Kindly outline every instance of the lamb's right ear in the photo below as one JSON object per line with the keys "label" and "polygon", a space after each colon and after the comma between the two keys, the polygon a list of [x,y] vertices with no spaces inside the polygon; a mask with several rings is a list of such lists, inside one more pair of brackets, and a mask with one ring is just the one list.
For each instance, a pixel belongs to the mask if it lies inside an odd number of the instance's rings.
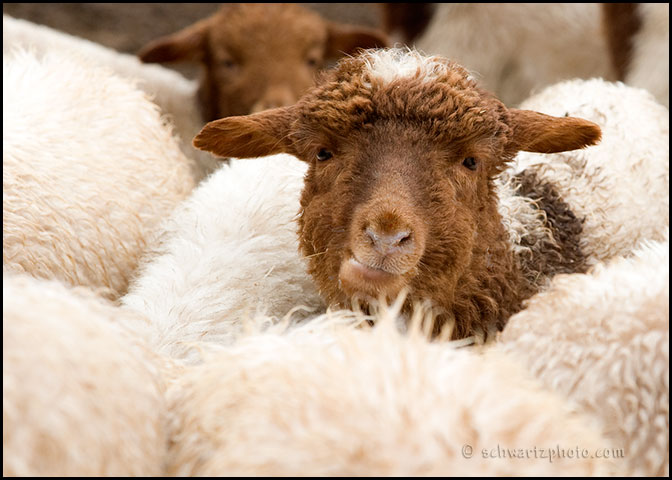
{"label": "lamb's right ear", "polygon": [[245,158],[261,157],[281,153],[293,153],[292,146],[288,136],[291,123],[294,117],[292,107],[280,107],[249,115],[227,117],[210,122],[205,125],[193,141],[193,145],[198,148],[222,157]]}
{"label": "lamb's right ear", "polygon": [[511,108],[509,112],[512,120],[513,134],[509,147],[514,151],[523,151],[543,153],[553,153],[574,150],[597,144],[601,138],[601,130],[598,125],[590,121],[575,117],[556,117],[528,110],[523,110]]}
{"label": "lamb's right ear", "polygon": [[137,54],[140,59],[146,63],[154,63],[178,61],[199,61],[203,58],[207,36],[207,32],[211,23],[209,18],[195,23],[173,34],[158,38],[144,46]]}

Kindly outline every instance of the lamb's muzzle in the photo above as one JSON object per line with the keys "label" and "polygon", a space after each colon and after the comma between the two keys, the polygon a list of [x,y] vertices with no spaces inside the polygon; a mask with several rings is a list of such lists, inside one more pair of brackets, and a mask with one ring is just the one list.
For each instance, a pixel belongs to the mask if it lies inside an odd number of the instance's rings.
{"label": "lamb's muzzle", "polygon": [[424,252],[426,229],[419,215],[415,213],[407,194],[399,195],[374,189],[372,196],[373,200],[356,210],[351,223],[348,242],[349,252],[345,254],[340,267],[339,276],[341,289],[349,296],[362,295],[375,298],[381,296],[392,300],[417,272],[417,266]]}
{"label": "lamb's muzzle", "polygon": [[410,250],[411,252],[413,245],[411,237],[413,232],[407,229],[396,230],[389,233],[378,233],[374,227],[367,227],[365,230],[366,235],[368,236],[375,250],[382,255],[393,254]]}
{"label": "lamb's muzzle", "polygon": [[395,297],[404,285],[403,278],[399,275],[361,263],[354,256],[342,262],[339,273],[339,286],[352,298],[376,299],[381,296],[387,298],[391,298]]}

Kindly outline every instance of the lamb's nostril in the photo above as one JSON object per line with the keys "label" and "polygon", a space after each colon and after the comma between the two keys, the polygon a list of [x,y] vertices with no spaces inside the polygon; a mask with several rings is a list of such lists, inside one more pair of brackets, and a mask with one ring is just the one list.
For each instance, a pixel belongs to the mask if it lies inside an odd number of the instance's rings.
{"label": "lamb's nostril", "polygon": [[402,245],[407,243],[410,242],[411,238],[411,233],[408,231],[401,231],[403,232],[398,232],[395,239],[397,245]]}
{"label": "lamb's nostril", "polygon": [[410,247],[412,247],[412,233],[408,230],[402,230],[390,233],[382,233],[378,232],[371,227],[367,227],[365,230],[366,235],[370,241],[372,246],[378,251],[383,254],[392,253],[401,249],[405,250]]}
{"label": "lamb's nostril", "polygon": [[375,246],[379,241],[379,235],[370,227],[365,228],[365,232],[371,243],[371,244]]}

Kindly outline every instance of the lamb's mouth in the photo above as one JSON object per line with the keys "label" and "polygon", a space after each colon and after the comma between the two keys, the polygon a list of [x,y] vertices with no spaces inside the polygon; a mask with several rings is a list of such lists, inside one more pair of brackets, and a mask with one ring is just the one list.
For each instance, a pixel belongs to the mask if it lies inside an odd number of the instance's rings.
{"label": "lamb's mouth", "polygon": [[394,273],[367,265],[359,261],[353,256],[344,260],[341,264],[339,275],[339,283],[344,293],[351,297],[358,296],[371,297],[376,299],[382,296],[392,300],[406,284],[406,280],[403,275]]}

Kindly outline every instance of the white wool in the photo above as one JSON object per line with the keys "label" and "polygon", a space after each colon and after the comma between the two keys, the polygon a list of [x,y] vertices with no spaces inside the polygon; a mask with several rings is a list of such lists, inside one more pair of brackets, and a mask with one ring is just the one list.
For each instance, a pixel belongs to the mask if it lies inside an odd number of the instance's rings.
{"label": "white wool", "polygon": [[474,73],[485,88],[492,91],[507,105],[513,106],[537,90],[558,81],[577,77],[586,78],[597,76],[615,80],[606,46],[606,40],[601,31],[601,13],[599,4],[573,3],[558,4],[554,3],[440,3],[424,33],[416,41],[414,46],[429,55],[442,55],[458,63]]}
{"label": "white wool", "polygon": [[587,274],[561,275],[554,278],[549,289],[531,298],[527,309],[513,316],[503,331],[498,348],[521,359],[533,375],[542,381],[546,387],[564,395],[588,413],[619,449],[624,449],[629,474],[649,476],[669,476],[669,229],[663,242],[646,242],[628,258],[621,258],[597,266]]}
{"label": "white wool", "polygon": [[[603,475],[619,472],[620,462],[594,458],[549,460],[548,449],[584,449],[591,454],[611,446],[563,401],[532,382],[512,359],[498,352],[482,354],[472,349],[454,349],[450,344],[429,342],[420,334],[400,335],[394,325],[394,312],[380,316],[374,329],[357,329],[347,324],[347,312],[333,312],[290,331],[271,330],[246,336],[228,348],[209,349],[202,364],[185,368],[168,393],[171,419],[167,474],[183,476],[201,475],[284,476],[552,475]],[[501,452],[513,451],[531,455],[525,458],[503,458]]]}
{"label": "white wool", "polygon": [[299,210],[299,198],[306,166],[294,157],[285,154],[259,159],[233,160],[204,181],[162,226],[159,246],[148,255],[128,293],[122,300],[123,305],[138,310],[153,320],[149,335],[155,349],[174,359],[193,359],[196,352],[191,351],[191,343],[198,340],[227,344],[239,336],[246,320],[259,312],[278,319],[295,307],[306,307],[309,311],[324,308],[299,252],[295,218]]}
{"label": "white wool", "polygon": [[149,237],[158,224],[193,188],[190,162],[182,153],[155,105],[127,79],[118,78],[106,70],[52,51],[44,54],[40,59],[29,53],[18,51],[3,60],[3,267],[10,271],[27,272],[34,276],[59,279],[68,285],[89,287],[112,299],[123,294]]}
{"label": "white wool", "polygon": [[385,83],[389,83],[394,80],[402,78],[413,77],[418,77],[425,81],[431,81],[445,75],[448,67],[445,61],[441,61],[436,57],[427,57],[416,51],[411,49],[393,48],[395,49],[382,49],[368,50],[362,55],[365,63],[365,69],[363,75],[375,78]]}
{"label": "white wool", "polygon": [[577,217],[585,219],[581,239],[581,249],[591,265],[629,252],[643,240],[662,240],[669,225],[669,112],[646,91],[619,83],[594,79],[568,81],[551,86],[520,104],[522,108],[560,117],[567,115],[593,121],[602,129],[602,139],[599,144],[584,149],[553,154],[521,152],[499,181],[506,181],[508,176],[525,170],[536,173],[538,178],[552,184]]}
{"label": "white wool", "polygon": [[199,110],[197,96],[198,82],[187,79],[175,71],[161,66],[144,64],[134,55],[124,54],[90,41],[26,21],[3,15],[3,58],[12,57],[19,47],[29,48],[39,56],[51,51],[85,60],[85,63],[109,68],[116,74],[133,80],[139,88],[148,93],[175,127],[175,134],[180,142],[180,147],[186,156],[195,160],[192,166],[195,180],[199,181],[220,165],[217,159],[208,153],[197,149],[191,143],[193,138],[200,130],[204,124]]}
{"label": "white wool", "polygon": [[523,257],[531,252],[529,247],[523,246],[527,244],[540,245],[538,244],[558,245],[548,225],[547,217],[544,211],[538,207],[536,202],[529,198],[518,194],[510,172],[505,172],[495,180],[495,184],[498,198],[498,212],[501,217],[501,221],[508,235],[512,250],[516,256]]}
{"label": "white wool", "polygon": [[163,474],[166,408],[162,383],[159,374],[163,364],[146,347],[116,324],[122,317],[130,315],[82,289],[70,290],[57,282],[35,279],[28,276],[3,274],[3,476],[155,476]]}
{"label": "white wool", "polygon": [[634,37],[632,43],[632,53],[625,79],[627,84],[646,89],[652,93],[660,103],[669,108],[669,3],[638,3],[637,8],[637,13],[640,17],[641,27]]}

